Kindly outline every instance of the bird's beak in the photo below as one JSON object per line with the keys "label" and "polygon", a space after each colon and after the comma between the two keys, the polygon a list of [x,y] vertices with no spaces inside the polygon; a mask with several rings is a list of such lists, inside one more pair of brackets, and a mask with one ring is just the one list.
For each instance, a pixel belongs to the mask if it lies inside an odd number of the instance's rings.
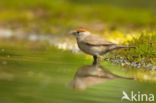
{"label": "bird's beak", "polygon": [[70,31],[69,34],[76,35],[76,32],[74,31]]}

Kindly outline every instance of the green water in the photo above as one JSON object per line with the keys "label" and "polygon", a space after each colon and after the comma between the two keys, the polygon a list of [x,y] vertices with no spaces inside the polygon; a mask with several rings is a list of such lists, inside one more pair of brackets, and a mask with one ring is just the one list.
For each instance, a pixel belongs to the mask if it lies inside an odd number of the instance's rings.
{"label": "green water", "polygon": [[[73,80],[75,74],[80,67],[91,64],[92,61],[90,59],[86,59],[83,55],[75,54],[70,53],[72,52],[66,51],[58,50],[52,47],[41,49],[31,48],[30,44],[18,46],[11,44],[6,45],[1,45],[0,50],[0,103],[121,103],[121,97],[123,96],[122,92],[123,90],[130,94],[130,91],[145,93],[149,94],[150,93],[156,94],[155,90],[156,90],[155,84],[145,83],[141,83],[137,81],[133,80],[119,79],[115,79],[95,85],[83,90],[74,90],[70,87],[69,83]],[[125,71],[118,66],[107,63],[101,63],[104,68],[106,68],[115,74],[123,76],[129,76],[124,72]],[[122,103],[128,102],[127,100],[123,100]]]}

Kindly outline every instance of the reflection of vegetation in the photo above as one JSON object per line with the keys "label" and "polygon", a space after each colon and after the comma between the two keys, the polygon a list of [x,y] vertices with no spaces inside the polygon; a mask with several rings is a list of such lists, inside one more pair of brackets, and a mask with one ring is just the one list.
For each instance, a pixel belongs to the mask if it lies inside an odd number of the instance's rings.
{"label": "reflection of vegetation", "polygon": [[[55,48],[51,47],[46,44],[42,43],[31,42],[21,42],[17,41],[13,43],[9,41],[4,41],[0,43],[0,102],[5,103],[11,100],[11,103],[31,102],[36,103],[50,103],[48,102],[57,103],[93,103],[97,102],[101,103],[105,102],[112,103],[116,103],[121,101],[122,91],[125,90],[129,93],[132,89],[137,92],[139,90],[144,93],[155,93],[156,89],[154,85],[145,83],[139,83],[135,81],[130,80],[118,79],[110,81],[91,87],[86,90],[80,92],[69,89],[66,84],[68,84],[72,79],[74,75],[78,68],[84,65],[91,63],[93,61],[85,60],[81,55],[77,56],[79,54],[73,54],[68,51],[62,51]],[[123,69],[116,65],[107,63],[102,63],[106,68],[115,74],[126,76],[129,73],[125,73]],[[140,75],[139,77],[144,77],[144,75]]]}
{"label": "reflection of vegetation", "polygon": [[[61,29],[62,31],[64,30],[75,26],[87,24],[88,25],[95,25],[98,23],[103,23],[112,24],[110,25],[111,27],[113,23],[113,28],[118,26],[127,24],[129,25],[133,24],[136,26],[140,26],[144,25],[145,26],[149,24],[155,25],[156,23],[156,18],[150,11],[138,9],[126,9],[118,7],[115,7],[107,5],[99,5],[101,4],[95,5],[91,5],[87,4],[83,5],[83,3],[74,3],[67,0],[68,1],[46,0],[35,0],[31,1],[27,0],[15,0],[0,0],[1,3],[0,8],[1,13],[0,14],[0,20],[1,24],[5,24],[7,27],[7,24],[12,24],[8,26],[12,26],[14,28],[22,28],[26,30],[24,31],[32,31],[47,32],[58,33]],[[106,28],[103,25],[102,29]]]}

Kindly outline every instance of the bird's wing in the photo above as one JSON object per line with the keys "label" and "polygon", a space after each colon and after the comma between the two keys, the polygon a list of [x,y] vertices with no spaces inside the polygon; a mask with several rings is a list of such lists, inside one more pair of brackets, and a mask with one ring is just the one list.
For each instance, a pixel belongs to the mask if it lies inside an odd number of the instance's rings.
{"label": "bird's wing", "polygon": [[104,39],[99,37],[95,35],[90,35],[84,39],[83,42],[89,45],[96,46],[105,46],[116,45],[116,44]]}

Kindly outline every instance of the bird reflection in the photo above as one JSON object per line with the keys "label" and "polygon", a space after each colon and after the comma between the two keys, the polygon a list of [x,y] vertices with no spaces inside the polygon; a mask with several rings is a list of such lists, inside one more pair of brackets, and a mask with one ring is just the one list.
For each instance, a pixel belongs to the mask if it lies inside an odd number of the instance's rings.
{"label": "bird reflection", "polygon": [[82,67],[76,72],[74,77],[70,84],[70,85],[73,89],[82,90],[88,87],[101,83],[114,79],[118,78],[131,79],[133,78],[129,78],[123,77],[113,74],[100,65],[98,64],[96,65],[87,65]]}

